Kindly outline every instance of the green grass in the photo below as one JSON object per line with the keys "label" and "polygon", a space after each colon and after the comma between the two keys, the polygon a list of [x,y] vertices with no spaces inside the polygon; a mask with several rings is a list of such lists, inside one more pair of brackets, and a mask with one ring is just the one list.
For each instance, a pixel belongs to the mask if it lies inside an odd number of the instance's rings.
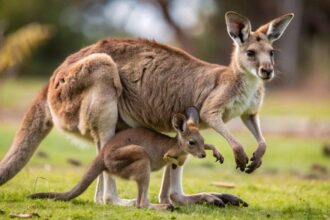
{"label": "green grass", "polygon": [[[93,203],[93,198],[95,183],[81,196],[69,202],[60,202],[49,200],[30,200],[25,197],[31,193],[45,191],[66,191],[76,184],[95,155],[95,147],[79,148],[54,129],[37,150],[48,153],[48,158],[33,157],[26,167],[12,180],[0,188],[0,208],[6,214],[0,215],[0,219],[9,219],[9,213],[36,212],[44,219],[181,219],[330,219],[330,184],[329,180],[303,178],[310,172],[310,168],[314,163],[323,166],[330,170],[330,158],[322,155],[322,147],[324,142],[329,142],[329,138],[320,139],[276,136],[270,135],[266,136],[269,147],[263,161],[262,167],[252,174],[246,174],[235,170],[233,155],[227,143],[218,135],[212,131],[208,130],[203,133],[208,143],[216,144],[225,157],[225,163],[221,165],[216,163],[209,153],[207,159],[200,159],[190,158],[185,168],[183,183],[185,193],[196,193],[204,191],[223,192],[234,194],[248,202],[250,206],[246,208],[232,207],[220,208],[204,205],[194,205],[186,207],[179,207],[173,212],[163,212],[110,205],[97,205]],[[263,113],[267,115],[293,115],[315,117],[319,120],[329,119],[330,106],[328,101],[324,100],[315,105],[305,105],[304,100],[296,100],[288,105],[280,106],[280,98],[270,95],[267,99]],[[25,109],[37,91],[41,88],[43,83],[38,81],[10,81],[0,87],[0,105],[7,110]],[[5,122],[0,122],[0,159],[4,155],[10,145],[17,127],[17,123],[9,120]],[[118,180],[118,189],[120,196],[124,198],[136,198],[136,188],[134,182]],[[153,202],[157,202],[157,195],[160,187],[162,172],[160,171],[152,174],[150,190],[150,197]],[[248,132],[234,134],[244,146],[250,156],[257,145]],[[221,188],[211,185],[214,180],[236,184],[234,188]],[[75,167],[67,163],[67,158],[76,158],[82,162],[83,167]],[[303,108],[295,113],[289,106]]]}
{"label": "green grass", "polygon": [[325,97],[315,97],[305,96],[305,94],[295,94],[292,98],[290,94],[271,94],[266,96],[263,107],[261,111],[263,116],[276,115],[281,115],[299,117],[307,117],[316,120],[321,119],[325,119],[330,120],[330,99],[328,95],[325,95]]}
{"label": "green grass", "polygon": [[37,93],[42,87],[42,86],[46,84],[45,81],[40,80],[26,79],[14,80],[16,79],[11,79],[4,82],[1,82],[0,87],[0,106],[8,108],[25,108],[30,104]]}

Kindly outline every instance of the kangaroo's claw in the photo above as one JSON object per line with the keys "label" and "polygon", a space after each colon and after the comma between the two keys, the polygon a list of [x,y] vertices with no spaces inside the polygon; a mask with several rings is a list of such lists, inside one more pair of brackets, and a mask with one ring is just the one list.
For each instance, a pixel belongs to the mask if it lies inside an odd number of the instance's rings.
{"label": "kangaroo's claw", "polygon": [[234,147],[234,153],[236,164],[236,169],[238,168],[242,171],[244,171],[246,167],[246,166],[248,163],[249,159],[246,154],[242,146],[238,146]]}
{"label": "kangaroo's claw", "polygon": [[211,193],[212,195],[217,197],[221,199],[224,203],[225,204],[235,206],[239,206],[248,207],[248,203],[244,201],[240,198],[236,196],[230,194],[224,193]]}
{"label": "kangaroo's claw", "polygon": [[250,160],[251,162],[247,167],[245,171],[245,172],[250,174],[251,173],[255,170],[261,166],[262,162],[262,160],[261,159],[265,152],[266,147],[264,143],[263,145],[259,145],[259,146],[255,152],[254,151],[253,155]]}

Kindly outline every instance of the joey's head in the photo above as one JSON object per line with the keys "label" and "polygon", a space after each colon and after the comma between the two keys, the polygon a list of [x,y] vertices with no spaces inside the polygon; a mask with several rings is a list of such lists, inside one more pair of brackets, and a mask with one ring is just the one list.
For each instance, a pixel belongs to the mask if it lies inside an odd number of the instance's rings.
{"label": "joey's head", "polygon": [[194,107],[190,107],[185,111],[188,118],[184,115],[178,113],[173,116],[172,120],[172,124],[177,133],[177,137],[179,146],[183,151],[192,155],[203,159],[206,155],[204,148],[204,139],[200,133],[198,128],[199,118],[198,110]]}
{"label": "joey's head", "polygon": [[255,31],[251,31],[251,25],[249,19],[235,12],[227,12],[225,16],[228,34],[231,37],[235,44],[235,48],[232,57],[232,67],[237,71],[246,73],[266,81],[271,80],[274,76],[274,50],[272,45],[274,41],[278,40],[280,38],[292,19],[294,15],[290,13],[277,18],[262,26]]}

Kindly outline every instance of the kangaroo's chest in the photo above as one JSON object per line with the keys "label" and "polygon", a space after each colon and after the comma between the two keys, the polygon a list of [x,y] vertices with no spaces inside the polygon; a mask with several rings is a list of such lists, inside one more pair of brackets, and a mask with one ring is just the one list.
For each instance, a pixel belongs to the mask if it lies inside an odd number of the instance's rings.
{"label": "kangaroo's chest", "polygon": [[223,112],[222,117],[223,121],[226,122],[238,116],[242,116],[240,115],[245,114],[251,113],[252,114],[257,112],[260,104],[262,101],[262,97],[260,85],[256,84],[251,84],[253,85],[249,85],[244,89],[239,90],[236,94],[227,104]]}

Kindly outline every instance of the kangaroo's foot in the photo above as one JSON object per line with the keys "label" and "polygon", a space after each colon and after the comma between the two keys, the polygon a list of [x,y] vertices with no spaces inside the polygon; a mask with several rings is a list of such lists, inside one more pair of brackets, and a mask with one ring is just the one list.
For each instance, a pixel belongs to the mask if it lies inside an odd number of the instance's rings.
{"label": "kangaroo's foot", "polygon": [[222,201],[222,199],[209,193],[202,193],[190,195],[185,195],[177,193],[174,193],[170,195],[171,200],[175,203],[179,205],[184,205],[182,206],[193,204],[208,204],[220,207],[224,207],[225,205],[224,201]]}
{"label": "kangaroo's foot", "polygon": [[161,196],[159,199],[159,203],[162,204],[171,204],[171,201],[169,196]]}
{"label": "kangaroo's foot", "polygon": [[224,207],[225,205],[240,206],[247,207],[249,203],[247,203],[238,197],[230,194],[222,193],[202,193],[191,195],[185,195],[177,193],[174,193],[170,195],[171,200],[175,203],[179,205],[201,204],[207,204],[214,205],[220,207]]}
{"label": "kangaroo's foot", "polygon": [[217,197],[221,199],[225,204],[235,206],[239,206],[248,207],[248,203],[247,203],[240,198],[236,196],[230,194],[222,193],[209,193],[212,195]]}
{"label": "kangaroo's foot", "polygon": [[163,210],[170,211],[174,211],[174,206],[171,204],[155,204],[151,203],[149,204],[145,207],[138,207],[141,208],[147,208],[155,210]]}
{"label": "kangaroo's foot", "polygon": [[112,204],[122,206],[135,206],[136,204],[136,199],[123,199],[116,197],[118,198],[105,198],[104,200],[104,204]]}

